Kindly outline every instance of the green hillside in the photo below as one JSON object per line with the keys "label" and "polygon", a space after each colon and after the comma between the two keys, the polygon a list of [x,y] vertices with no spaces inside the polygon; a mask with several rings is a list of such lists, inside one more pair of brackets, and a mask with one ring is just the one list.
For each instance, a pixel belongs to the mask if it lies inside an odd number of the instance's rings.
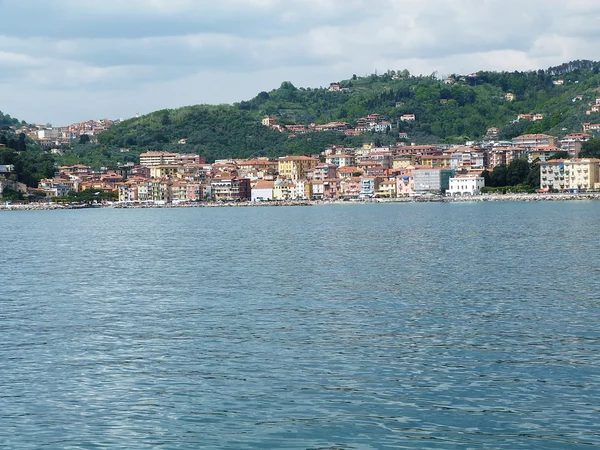
{"label": "green hillside", "polygon": [[[287,81],[271,92],[261,92],[255,98],[232,105],[201,105],[160,111],[126,121],[99,136],[100,145],[110,147],[127,147],[138,153],[149,149],[194,152],[204,155],[210,160],[232,157],[275,156],[287,154],[316,153],[332,143],[359,145],[365,142],[394,143],[398,132],[407,132],[411,143],[457,143],[484,138],[488,127],[500,127],[500,139],[508,139],[527,132],[545,132],[559,136],[581,130],[583,121],[600,121],[600,114],[585,115],[585,111],[600,93],[600,62],[575,61],[545,70],[526,72],[480,72],[466,76],[452,75],[452,84],[433,76],[412,76],[406,71],[358,77],[340,81],[341,91],[330,92],[325,88],[297,88]],[[392,133],[346,137],[342,132],[309,133],[293,137],[260,125],[260,120],[266,116],[275,117],[280,124],[303,124],[342,121],[352,123],[371,113],[378,113],[392,123]],[[544,120],[535,122],[524,120],[515,123],[517,114],[544,114]],[[417,121],[410,123],[398,120],[405,113],[414,113]],[[508,101],[505,97],[508,92],[516,95],[515,101]],[[175,143],[186,137],[189,143],[184,146]]]}
{"label": "green hillside", "polygon": [[[10,127],[13,123],[19,125],[25,124],[9,117],[5,116],[12,120],[11,125],[5,124],[0,127],[0,165],[15,165],[15,173],[11,175],[12,179],[26,184],[27,186],[36,187],[40,179],[53,176],[55,171],[55,161],[53,155],[43,152],[39,146],[32,140],[26,137],[25,134],[15,134]],[[0,112],[0,120],[2,120],[2,115]]]}

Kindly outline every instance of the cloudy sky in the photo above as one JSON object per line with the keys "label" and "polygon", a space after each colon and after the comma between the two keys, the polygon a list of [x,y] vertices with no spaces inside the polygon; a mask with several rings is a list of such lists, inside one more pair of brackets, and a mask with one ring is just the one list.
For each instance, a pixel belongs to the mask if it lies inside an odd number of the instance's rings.
{"label": "cloudy sky", "polygon": [[408,69],[412,73],[468,73],[482,69],[505,70],[525,70],[545,68],[575,59],[600,59],[599,32],[600,2],[593,0],[216,0],[0,0],[0,110],[26,121],[59,125],[95,118],[125,118],[159,109],[202,103],[232,103],[278,87],[284,79],[303,87],[327,86],[330,82],[379,71]]}

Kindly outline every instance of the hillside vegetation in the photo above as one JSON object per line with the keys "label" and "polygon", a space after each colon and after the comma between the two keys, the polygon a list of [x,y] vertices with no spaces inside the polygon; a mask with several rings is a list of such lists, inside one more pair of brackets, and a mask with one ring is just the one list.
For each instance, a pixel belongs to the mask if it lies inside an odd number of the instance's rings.
{"label": "hillside vegetation", "polygon": [[[407,71],[397,72],[393,71],[340,81],[341,91],[330,92],[325,88],[297,88],[287,81],[271,92],[262,92],[252,99],[231,105],[200,105],[156,112],[126,121],[101,134],[98,140],[102,146],[132,148],[134,152],[153,150],[197,152],[211,160],[230,157],[276,156],[287,154],[318,153],[333,142],[354,145],[376,141],[382,145],[397,141],[398,132],[407,132],[411,143],[460,143],[484,138],[489,127],[499,127],[501,139],[509,139],[524,133],[548,133],[559,136],[581,130],[583,122],[600,121],[600,114],[585,115],[585,111],[600,93],[600,63],[591,61],[575,61],[545,70],[526,72],[481,72],[465,76],[451,75],[452,82],[442,80],[435,76],[411,76]],[[280,124],[320,124],[332,121],[355,123],[359,118],[376,112],[392,123],[392,132],[378,134],[367,133],[360,136],[346,136],[340,132],[308,133],[290,137],[288,133],[282,133],[261,125],[260,120],[266,116],[275,117]],[[534,122],[525,120],[515,121],[517,114],[544,114],[544,120]],[[416,122],[400,122],[400,115],[415,114]],[[507,92],[515,95],[515,101],[506,100]],[[185,146],[176,144],[182,137],[188,140]]]}
{"label": "hillside vegetation", "polygon": [[[5,125],[0,127],[0,158],[0,165],[14,165],[15,170],[14,174],[10,175],[14,181],[18,181],[25,184],[30,187],[37,187],[39,179],[54,176],[55,170],[54,166],[55,162],[53,155],[43,152],[37,144],[22,133],[18,135],[13,132],[8,126]],[[16,124],[22,124],[17,121]]]}

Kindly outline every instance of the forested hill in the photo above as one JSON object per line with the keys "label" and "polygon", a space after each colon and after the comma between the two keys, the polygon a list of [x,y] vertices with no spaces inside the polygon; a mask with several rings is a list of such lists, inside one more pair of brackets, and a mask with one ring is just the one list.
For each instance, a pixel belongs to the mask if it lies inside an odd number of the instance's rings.
{"label": "forested hill", "polygon": [[[334,92],[326,88],[297,88],[289,82],[283,82],[279,88],[269,92],[261,92],[255,98],[232,105],[207,106],[202,105],[159,111],[123,122],[99,136],[100,145],[108,147],[128,147],[139,153],[150,149],[195,152],[205,155],[210,160],[229,157],[271,156],[321,152],[328,144],[339,143],[354,145],[375,141],[382,144],[396,142],[399,133],[407,133],[409,142],[424,143],[460,143],[484,138],[489,127],[500,128],[499,139],[509,139],[520,134],[542,132],[560,136],[575,131],[581,131],[583,122],[600,122],[600,113],[585,114],[600,93],[600,62],[574,61],[545,70],[522,72],[482,72],[466,75],[452,75],[443,79],[435,74],[428,76],[412,76],[406,71],[389,71],[380,75],[356,76],[338,82],[340,90]],[[392,127],[384,133],[366,133],[360,136],[347,136],[340,132],[318,132],[294,135],[273,130],[260,124],[265,116],[274,117],[280,125],[322,123],[334,121],[347,122],[354,126],[358,119],[372,113],[379,113]],[[518,114],[541,114],[545,119],[536,121],[516,120]],[[415,114],[415,122],[400,121],[402,114]],[[188,141],[185,146],[176,143],[184,137]],[[507,98],[507,94],[514,94],[514,100]]]}
{"label": "forested hill", "polygon": [[15,173],[11,176],[16,181],[22,182],[31,187],[36,187],[40,179],[53,176],[55,172],[55,161],[53,155],[43,152],[39,145],[34,141],[22,133],[16,134],[11,127],[17,127],[27,124],[0,112],[0,165],[14,165],[15,169]]}

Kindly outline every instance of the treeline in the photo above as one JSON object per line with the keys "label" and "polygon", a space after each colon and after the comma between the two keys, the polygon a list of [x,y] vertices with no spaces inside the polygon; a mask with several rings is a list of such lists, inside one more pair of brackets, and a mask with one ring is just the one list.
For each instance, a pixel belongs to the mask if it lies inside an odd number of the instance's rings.
{"label": "treeline", "polygon": [[30,187],[37,187],[39,181],[43,178],[53,177],[55,173],[55,162],[52,155],[42,152],[34,142],[28,140],[24,134],[16,135],[5,127],[4,129],[0,130],[0,144],[4,144],[6,147],[0,146],[0,165],[14,165],[16,171],[12,176],[14,181],[18,181],[25,184]]}
{"label": "treeline", "polygon": [[22,121],[17,120],[19,119],[14,118],[7,114],[4,114],[1,110],[0,113],[0,128],[5,127],[16,126],[14,127],[22,126],[26,125],[26,122]]}
{"label": "treeline", "polygon": [[497,165],[492,172],[484,170],[481,176],[484,178],[486,188],[507,190],[516,187],[520,190],[525,191],[533,191],[539,188],[540,184],[540,168],[537,160],[530,164],[525,158],[522,158],[511,161],[508,165],[504,164]]}

